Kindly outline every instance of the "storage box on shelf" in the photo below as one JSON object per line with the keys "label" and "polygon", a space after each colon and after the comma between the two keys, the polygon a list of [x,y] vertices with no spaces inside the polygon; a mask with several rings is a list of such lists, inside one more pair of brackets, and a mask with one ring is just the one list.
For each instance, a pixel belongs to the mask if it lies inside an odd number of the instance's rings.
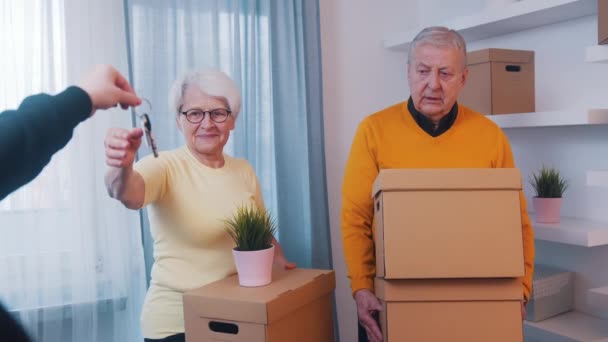
{"label": "storage box on shelf", "polygon": [[535,74],[534,51],[490,48],[476,51],[472,51],[467,54],[468,78],[465,86],[458,99],[459,103],[485,114],[501,114],[535,112]]}
{"label": "storage box on shelf", "polygon": [[598,0],[598,44],[602,45],[604,44],[608,44],[608,2],[604,0]]}
{"label": "storage box on shelf", "polygon": [[546,319],[572,310],[574,303],[573,297],[574,293],[574,282],[573,273],[571,272],[543,265],[536,265],[534,271],[533,288],[531,297],[526,309],[527,310],[526,321],[538,322]]}

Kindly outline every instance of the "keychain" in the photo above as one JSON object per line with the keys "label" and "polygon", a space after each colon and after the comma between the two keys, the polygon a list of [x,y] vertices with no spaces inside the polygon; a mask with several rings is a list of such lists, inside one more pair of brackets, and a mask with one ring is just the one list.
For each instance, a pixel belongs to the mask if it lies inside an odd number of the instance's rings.
{"label": "keychain", "polygon": [[[158,157],[158,153],[156,143],[152,133],[151,123],[149,115],[146,113],[138,114],[136,113],[140,120],[141,125],[144,132],[145,137],[146,145],[151,148],[154,156],[156,158]],[[142,98],[148,105],[151,111],[151,106],[150,102],[146,99]]]}

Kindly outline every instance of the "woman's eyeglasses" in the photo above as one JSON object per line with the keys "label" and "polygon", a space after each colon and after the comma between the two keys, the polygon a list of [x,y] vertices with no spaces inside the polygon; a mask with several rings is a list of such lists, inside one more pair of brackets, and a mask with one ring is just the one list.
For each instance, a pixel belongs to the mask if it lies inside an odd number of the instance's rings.
{"label": "woman's eyeglasses", "polygon": [[179,112],[187,117],[186,118],[190,123],[197,124],[203,121],[206,114],[209,114],[210,118],[213,122],[220,123],[226,121],[228,117],[232,112],[232,111],[226,109],[220,108],[216,108],[218,109],[213,109],[209,111],[203,111],[199,109],[193,109],[183,112]]}

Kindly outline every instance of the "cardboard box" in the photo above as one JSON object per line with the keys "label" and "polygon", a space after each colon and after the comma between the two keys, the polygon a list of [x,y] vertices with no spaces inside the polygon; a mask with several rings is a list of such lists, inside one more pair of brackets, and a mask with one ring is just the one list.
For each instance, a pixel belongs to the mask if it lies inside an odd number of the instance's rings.
{"label": "cardboard box", "polygon": [[521,303],[523,291],[520,279],[497,279],[387,280],[376,277],[375,284],[376,294],[383,302],[383,310],[380,314],[380,323],[385,342],[415,341],[422,342],[448,341],[453,342],[487,341],[498,342],[523,342],[523,333],[521,313]]}
{"label": "cardboard box", "polygon": [[333,291],[335,287],[335,275],[333,271],[324,270],[298,269],[287,271],[275,269],[273,273],[273,282],[267,286],[252,288],[240,287],[236,275],[183,294],[186,341],[191,342],[214,341],[239,341],[256,342],[260,341],[279,342],[285,341],[306,342],[314,341],[325,342],[333,342]]}
{"label": "cardboard box", "polygon": [[564,313],[573,309],[574,304],[573,299],[574,292],[573,276],[572,272],[565,271],[550,267],[537,265],[533,277],[533,289],[530,301],[527,306],[526,320],[536,322]]}
{"label": "cardboard box", "polygon": [[493,114],[526,113],[535,111],[535,76],[534,51],[497,49],[485,49],[467,53],[467,64],[469,71],[467,82],[459,97],[458,102],[470,108],[483,114]]}
{"label": "cardboard box", "polygon": [[376,275],[388,279],[479,278],[499,278],[524,276],[524,266],[520,202],[521,177],[518,169],[388,169],[381,170],[373,186],[374,204],[376,267]]}
{"label": "cardboard box", "polygon": [[608,2],[604,0],[598,0],[598,44],[603,45],[608,43]]}

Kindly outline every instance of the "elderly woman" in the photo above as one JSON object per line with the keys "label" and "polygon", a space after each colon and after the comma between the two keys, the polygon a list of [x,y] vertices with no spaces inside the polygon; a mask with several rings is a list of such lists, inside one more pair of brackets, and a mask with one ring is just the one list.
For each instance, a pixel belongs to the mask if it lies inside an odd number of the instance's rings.
{"label": "elderly woman", "polygon": [[[158,158],[147,156],[133,165],[136,152],[141,143],[143,131],[139,128],[131,129],[112,128],[107,132],[105,143],[106,156],[109,167],[105,180],[108,192],[130,209],[139,209],[147,205],[154,246],[154,264],[152,268],[150,287],[146,296],[142,316],[142,329],[146,341],[185,341],[182,301],[182,293],[236,273],[231,252],[234,244],[224,228],[223,221],[234,213],[237,207],[244,204],[252,204],[264,209],[259,182],[253,169],[247,161],[228,156],[222,152],[237,121],[241,105],[239,90],[229,77],[220,71],[190,72],[174,83],[170,93],[170,106],[175,116],[175,121],[187,144],[177,149],[160,153]],[[294,268],[294,264],[287,262],[279,245],[275,240],[276,251],[275,262],[284,268]]]}

